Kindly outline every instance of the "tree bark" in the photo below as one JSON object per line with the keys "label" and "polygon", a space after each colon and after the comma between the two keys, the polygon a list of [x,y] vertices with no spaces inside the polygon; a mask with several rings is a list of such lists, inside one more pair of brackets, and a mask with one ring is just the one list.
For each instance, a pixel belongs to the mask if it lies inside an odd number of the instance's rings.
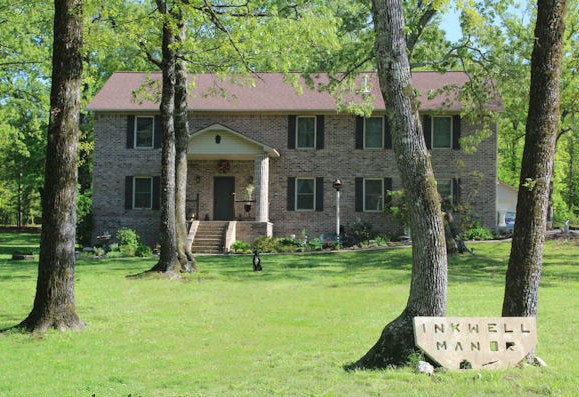
{"label": "tree bark", "polygon": [[[175,191],[176,207],[175,213],[176,219],[176,232],[178,259],[184,271],[189,272],[197,270],[197,265],[190,245],[187,241],[188,233],[186,226],[187,220],[186,207],[187,163],[187,151],[189,134],[189,130],[187,108],[187,82],[186,61],[177,54],[176,61],[175,113],[176,157],[176,187]],[[185,41],[186,29],[181,13],[177,13],[176,17],[178,22],[179,33],[176,38],[177,43],[181,44]]]}
{"label": "tree bark", "polygon": [[505,291],[502,312],[502,316],[537,316],[538,290],[541,273],[550,184],[554,159],[559,115],[559,83],[563,50],[563,40],[566,5],[566,0],[539,0],[535,32],[535,41],[531,59],[531,81],[525,143],[522,162],[515,227],[513,233],[512,245],[506,277]]}
{"label": "tree bark", "polygon": [[407,195],[413,244],[412,249],[412,274],[409,298],[406,307],[400,316],[386,326],[376,344],[358,361],[345,367],[347,369],[384,368],[391,365],[400,365],[406,363],[411,352],[415,351],[412,320],[414,316],[442,316],[446,315],[447,259],[445,240],[440,201],[428,151],[425,144],[417,105],[412,87],[409,62],[406,50],[402,5],[400,0],[373,0],[373,17],[376,34],[375,43],[375,56],[377,61],[380,86],[392,128],[393,148],[404,189]]}
{"label": "tree bark", "polygon": [[[161,195],[160,228],[160,236],[161,248],[159,262],[150,270],[163,273],[170,277],[177,277],[182,269],[177,256],[177,247],[175,223],[175,157],[176,153],[175,144],[174,113],[175,78],[175,53],[174,49],[175,37],[169,22],[166,18],[163,23],[162,52],[162,90],[160,110],[161,114],[162,148]],[[167,15],[167,4],[163,1],[157,0],[158,9],[161,14]]]}
{"label": "tree bark", "polygon": [[79,128],[80,88],[82,74],[83,12],[82,0],[55,0],[54,35],[53,47],[51,101],[46,154],[45,179],[42,199],[43,217],[36,294],[32,311],[18,326],[27,330],[42,332],[50,328],[80,330],[85,326],[76,313],[74,290],[75,258],[76,196]]}

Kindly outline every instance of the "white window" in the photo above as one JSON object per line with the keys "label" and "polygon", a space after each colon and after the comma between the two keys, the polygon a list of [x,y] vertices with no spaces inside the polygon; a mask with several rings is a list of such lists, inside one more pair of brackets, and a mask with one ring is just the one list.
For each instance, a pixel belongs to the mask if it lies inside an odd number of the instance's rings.
{"label": "white window", "polygon": [[296,198],[295,209],[298,211],[315,211],[315,190],[316,192],[315,179],[313,178],[296,178],[296,192],[295,196]]}
{"label": "white window", "polygon": [[153,177],[134,177],[133,180],[133,209],[152,209],[153,191]]}
{"label": "white window", "polygon": [[452,203],[453,197],[453,187],[452,180],[450,179],[439,179],[441,180],[437,180],[437,186],[442,202],[445,202]]}
{"label": "white window", "polygon": [[366,178],[364,181],[364,212],[380,212],[383,210],[384,196],[383,197],[384,192],[383,179],[377,179]]}
{"label": "white window", "polygon": [[440,117],[437,116],[432,118],[432,148],[451,148],[452,140],[452,117],[448,116],[444,116]]}
{"label": "white window", "polygon": [[370,117],[364,119],[364,147],[372,149],[374,148],[379,149],[383,149],[384,123],[384,117]]}
{"label": "white window", "polygon": [[143,117],[139,116],[135,118],[135,140],[134,147],[139,148],[153,148],[154,142],[154,117]]}
{"label": "white window", "polygon": [[301,116],[297,117],[296,134],[296,138],[297,142],[296,147],[299,148],[315,148],[316,132],[316,117],[312,116],[303,117]]}

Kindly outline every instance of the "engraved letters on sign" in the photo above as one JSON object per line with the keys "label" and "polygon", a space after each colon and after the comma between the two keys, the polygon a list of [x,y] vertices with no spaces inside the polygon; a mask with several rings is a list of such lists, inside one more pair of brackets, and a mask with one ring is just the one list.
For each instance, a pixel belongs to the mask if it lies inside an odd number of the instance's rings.
{"label": "engraved letters on sign", "polygon": [[414,317],[414,324],[415,343],[420,348],[430,357],[441,365],[450,369],[504,367],[516,365],[530,352],[534,349],[537,343],[536,323],[535,318],[527,317],[468,318],[454,317]]}

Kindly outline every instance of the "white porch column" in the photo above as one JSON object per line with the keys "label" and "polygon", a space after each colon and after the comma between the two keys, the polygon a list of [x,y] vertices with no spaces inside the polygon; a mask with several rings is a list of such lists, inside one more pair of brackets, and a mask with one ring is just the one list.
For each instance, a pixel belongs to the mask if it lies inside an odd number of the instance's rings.
{"label": "white porch column", "polygon": [[256,155],[254,169],[254,178],[255,192],[256,208],[255,215],[258,222],[269,222],[269,158],[265,153]]}

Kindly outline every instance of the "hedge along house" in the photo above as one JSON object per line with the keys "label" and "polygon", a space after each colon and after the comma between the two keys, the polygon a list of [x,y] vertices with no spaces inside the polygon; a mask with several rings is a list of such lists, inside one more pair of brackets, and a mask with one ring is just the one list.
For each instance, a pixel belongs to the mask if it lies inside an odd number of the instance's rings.
{"label": "hedge along house", "polygon": [[[285,81],[283,74],[268,73],[257,76],[252,83],[206,74],[190,76],[194,86],[188,99],[190,133],[188,155],[187,208],[191,218],[190,238],[200,240],[204,224],[221,220],[227,238],[220,243],[225,250],[236,239],[250,242],[259,235],[286,236],[307,234],[309,238],[336,231],[336,193],[332,183],[339,178],[342,183],[340,206],[341,225],[347,230],[358,221],[370,223],[375,231],[392,232],[398,227],[384,211],[388,191],[402,189],[395,163],[390,130],[384,116],[385,110],[376,75],[371,72],[360,76],[358,88],[346,99],[360,104],[370,97],[374,110],[372,116],[365,118],[337,110],[336,101],[329,93],[304,87],[301,92]],[[94,115],[94,162],[93,197],[94,236],[128,227],[136,230],[149,245],[158,242],[159,220],[159,180],[161,173],[161,153],[159,103],[149,100],[138,100],[142,91],[159,89],[160,73],[119,72],[113,74],[87,107]],[[465,73],[415,72],[412,81],[420,93],[420,110],[427,143],[441,195],[456,200],[467,200],[473,215],[486,227],[496,227],[497,138],[495,126],[491,137],[480,142],[476,153],[469,155],[460,149],[460,138],[473,134],[479,128],[460,117],[461,104],[455,100],[457,92],[430,97],[429,93],[447,87],[458,89],[469,79]]]}

